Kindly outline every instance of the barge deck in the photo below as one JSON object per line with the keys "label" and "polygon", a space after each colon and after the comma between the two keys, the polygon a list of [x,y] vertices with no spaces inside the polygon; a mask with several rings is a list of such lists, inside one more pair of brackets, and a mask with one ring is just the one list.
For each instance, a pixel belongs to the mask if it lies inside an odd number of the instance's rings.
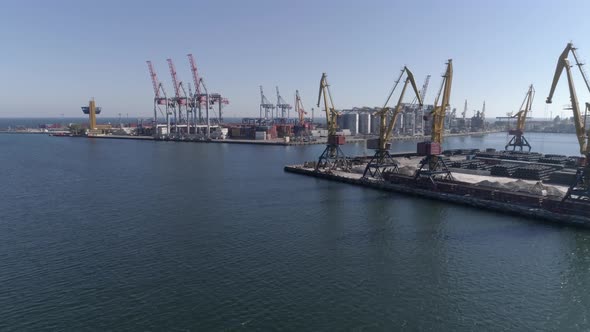
{"label": "barge deck", "polygon": [[429,187],[427,183],[416,183],[412,177],[394,174],[387,181],[368,179],[363,179],[361,174],[337,171],[331,173],[317,172],[312,168],[305,167],[301,165],[291,165],[283,168],[287,172],[340,182],[386,191],[394,192],[478,208],[501,213],[521,216],[541,221],[548,221],[556,224],[590,228],[590,219],[587,213],[589,206],[584,203],[563,203],[559,200],[547,197],[514,192],[509,192],[476,186],[465,183],[438,181],[436,188]]}

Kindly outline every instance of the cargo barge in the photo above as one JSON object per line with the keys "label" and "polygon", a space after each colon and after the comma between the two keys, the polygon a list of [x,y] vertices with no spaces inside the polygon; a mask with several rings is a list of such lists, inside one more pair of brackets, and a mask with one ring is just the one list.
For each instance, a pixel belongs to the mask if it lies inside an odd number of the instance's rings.
{"label": "cargo barge", "polygon": [[590,228],[590,219],[588,215],[590,205],[586,203],[564,202],[557,198],[485,187],[459,181],[436,180],[434,184],[429,181],[416,181],[414,177],[395,173],[386,174],[383,180],[367,179],[362,178],[362,174],[340,171],[325,172],[317,171],[307,165],[291,165],[284,168],[286,172],[294,173],[376,189],[410,195],[483,209],[501,213],[521,216],[540,221],[548,221],[560,225],[565,225]]}

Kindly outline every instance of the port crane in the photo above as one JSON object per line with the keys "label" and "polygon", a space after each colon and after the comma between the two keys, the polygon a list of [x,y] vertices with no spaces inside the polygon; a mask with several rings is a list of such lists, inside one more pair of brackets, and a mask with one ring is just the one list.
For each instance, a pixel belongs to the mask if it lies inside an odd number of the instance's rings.
{"label": "port crane", "polygon": [[209,96],[209,104],[212,108],[216,105],[218,106],[217,123],[219,124],[223,123],[223,105],[225,105],[229,104],[229,100],[228,99],[221,96],[221,94],[217,93],[211,93]]}
{"label": "port crane", "polygon": [[469,130],[467,127],[467,122],[466,117],[468,109],[468,106],[467,99],[465,99],[464,106],[464,108],[461,114],[462,118],[462,128],[464,132],[468,132]]}
{"label": "port crane", "polygon": [[535,93],[535,90],[532,84],[531,84],[520,107],[518,112],[515,114],[510,116],[517,119],[516,129],[509,130],[509,135],[513,135],[512,137],[506,145],[504,150],[509,150],[510,146],[514,152],[518,147],[521,152],[524,147],[528,147],[528,151],[531,151],[531,146],[528,141],[524,136],[525,127],[525,123],[528,114],[531,110],[532,105]]}
{"label": "port crane", "polygon": [[170,112],[168,108],[169,104],[167,95],[162,84],[158,79],[155,70],[151,61],[146,61],[149,71],[153,86],[154,92],[154,109],[153,134],[157,136],[158,112],[166,118],[167,128],[167,133],[171,132],[170,131],[170,123],[169,118]]}
{"label": "port crane", "polygon": [[323,73],[320,82],[317,107],[320,107],[320,103],[323,96],[326,115],[326,120],[328,131],[328,141],[325,149],[319,158],[315,168],[316,171],[323,169],[329,172],[338,168],[346,170],[350,169],[350,163],[339,146],[345,144],[345,137],[342,135],[337,135],[337,119],[340,113],[336,111],[330,91],[326,73]]}
{"label": "port crane", "polygon": [[456,113],[457,109],[455,108],[453,108],[451,112],[451,117],[452,119],[456,117]]}
{"label": "port crane", "polygon": [[[550,91],[545,103],[552,103],[552,100],[556,86],[563,71],[565,68],[568,84],[570,98],[577,138],[579,143],[580,151],[583,157],[580,161],[576,176],[576,180],[569,188],[562,201],[571,200],[590,201],[590,134],[586,125],[586,117],[582,114],[576,93],[570,62],[568,58],[569,53],[572,53],[575,63],[578,67],[587,88],[590,92],[590,85],[579,59],[573,43],[568,43],[558,60]],[[586,115],[590,110],[590,103],[585,103],[585,110]]]}
{"label": "port crane", "polygon": [[[178,134],[178,124],[182,122],[182,108],[185,107],[186,108],[188,104],[188,98],[182,82],[178,81],[177,73],[173,62],[171,58],[167,59],[171,75],[175,93],[175,97],[171,99],[171,103],[173,111],[174,118],[174,122],[175,134]],[[187,109],[187,119],[188,117],[188,107]],[[181,91],[182,92],[184,96],[181,95]]]}
{"label": "port crane", "polygon": [[[205,88],[204,78],[199,76],[195,60],[192,54],[188,54],[189,62],[193,78],[193,82],[195,85],[195,93],[191,97],[190,105],[195,125],[200,124],[210,123],[209,114],[209,109],[214,107],[216,104],[218,107],[218,112],[217,117],[212,120],[220,125],[223,121],[223,105],[229,104],[229,100],[218,93],[202,93]],[[206,115],[205,113],[206,119],[203,119],[202,109],[205,105]]]}
{"label": "port crane", "polygon": [[[450,106],[450,101],[453,73],[452,59],[449,59],[446,64],[447,65],[439,91],[435,99],[433,109],[430,114],[432,118],[432,126],[431,141],[418,143],[418,155],[426,155],[421,161],[418,169],[415,175],[416,180],[423,177],[428,177],[434,185],[434,176],[442,175],[444,179],[451,180],[453,179],[452,175],[441,156],[444,128],[444,122],[446,111]],[[442,95],[442,100],[440,104],[438,103]]]}
{"label": "port crane", "polygon": [[280,122],[285,123],[289,122],[288,121],[289,116],[289,112],[292,108],[292,106],[285,101],[280,94],[278,85],[277,87],[276,85],[277,104],[276,102],[277,116],[280,110]]}
{"label": "port crane", "polygon": [[[425,100],[425,96],[427,92],[431,75],[427,75],[420,91],[420,96],[423,102]],[[420,117],[420,129],[424,134],[424,122],[423,118],[424,112],[424,106],[423,106],[419,108],[421,116]],[[416,132],[417,120],[418,119],[414,118],[413,125],[413,134],[414,136]],[[418,98],[414,98],[411,104],[416,104]]]}
{"label": "port crane", "polygon": [[296,90],[295,97],[295,111],[298,115],[298,123],[301,127],[305,125],[305,116],[307,113],[304,109],[302,101],[298,90]]}
{"label": "port crane", "polygon": [[486,104],[484,99],[481,113],[482,127],[482,131],[486,132],[485,131],[486,127],[485,114]]}
{"label": "port crane", "polygon": [[[275,108],[275,105],[268,100],[264,94],[262,85],[261,87],[260,85],[261,104],[260,102],[260,120],[259,120],[261,124],[264,122],[270,122],[271,118],[272,118],[272,114]],[[264,113],[264,118],[263,115],[263,111]],[[270,112],[270,117],[269,115]]]}
{"label": "port crane", "polygon": [[[390,154],[389,151],[391,145],[390,140],[396,123],[399,116],[403,109],[402,102],[408,85],[411,84],[416,97],[415,97],[420,107],[423,105],[422,99],[417,87],[413,74],[405,65],[389,94],[382,108],[373,115],[380,117],[379,138],[367,141],[367,148],[375,150],[375,153],[368,163],[363,174],[363,178],[368,178],[368,176],[375,178],[383,178],[383,172],[396,172],[398,168],[397,163]],[[403,87],[396,106],[393,112],[387,105],[401,80],[405,73],[406,77]],[[387,122],[388,115],[390,118],[389,124]]]}
{"label": "port crane", "polygon": [[208,108],[207,106],[206,111],[206,119],[203,119],[202,105],[208,105],[208,95],[201,92],[203,83],[201,77],[199,77],[198,71],[195,60],[192,54],[187,54],[187,58],[188,57],[194,84],[195,90],[191,97],[190,105],[191,111],[193,118],[193,123],[198,124],[209,123]]}

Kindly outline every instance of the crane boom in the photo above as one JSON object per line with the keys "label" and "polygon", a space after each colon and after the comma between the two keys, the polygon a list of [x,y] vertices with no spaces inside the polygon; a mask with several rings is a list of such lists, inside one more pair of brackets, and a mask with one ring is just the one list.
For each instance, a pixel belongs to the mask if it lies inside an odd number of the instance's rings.
{"label": "crane boom", "polygon": [[424,101],[427,91],[429,84],[429,80],[430,82],[431,75],[427,75],[427,76],[420,92],[420,96],[422,100],[423,101]]}
{"label": "crane boom", "polygon": [[[434,107],[432,113],[433,118],[432,121],[432,128],[431,141],[441,144],[443,139],[444,121],[446,109],[450,107],[450,101],[451,91],[453,72],[452,59],[448,59],[447,66],[445,74],[443,76],[443,80],[437,96],[434,103]],[[438,104],[442,92],[442,100],[440,106]]]}
{"label": "crane boom", "polygon": [[467,99],[465,99],[464,106],[464,108],[461,114],[463,119],[464,120],[465,120],[468,109]]}
{"label": "crane boom", "polygon": [[586,73],[583,69],[582,67],[583,65],[579,60],[577,53],[577,48],[574,47],[572,43],[569,43],[571,51],[574,57],[574,59],[582,76],[586,86],[589,92],[590,92],[590,84]]}
{"label": "crane boom", "polygon": [[[580,108],[571,71],[571,66],[568,58],[569,52],[573,52],[574,48],[572,43],[568,43],[558,59],[552,83],[549,94],[546,100],[546,103],[552,103],[552,99],[558,82],[564,69],[566,72],[573,116],[576,129],[576,134],[579,144],[581,154],[585,155],[589,154],[586,130]],[[585,76],[580,64],[578,66],[585,80]]]}
{"label": "crane boom", "polygon": [[167,59],[174,87],[175,95],[176,98],[180,98],[180,88],[179,83],[177,77],[177,73],[173,62],[171,58]]}
{"label": "crane boom", "polygon": [[[377,113],[380,117],[380,137],[379,149],[385,149],[387,143],[391,138],[392,133],[398,118],[402,110],[402,101],[408,84],[411,84],[418,102],[421,107],[423,103],[412,72],[406,67],[404,67],[399,77],[389,95],[381,111]],[[392,115],[390,122],[386,125],[387,115],[390,111],[387,105],[394,91],[405,72],[407,76],[396,107]]]}
{"label": "crane boom", "polygon": [[197,96],[200,96],[201,94],[200,88],[200,84],[197,66],[196,67],[196,63],[192,54],[188,54],[187,56],[189,59],[193,80],[195,87],[195,92]]}
{"label": "crane boom", "polygon": [[154,92],[155,97],[156,99],[160,98],[159,84],[157,76],[155,71],[153,67],[153,65],[151,61],[146,61],[150,74],[151,79],[152,81]]}
{"label": "crane boom", "polygon": [[321,98],[324,97],[324,105],[326,114],[326,118],[328,129],[328,135],[335,136],[337,131],[337,118],[340,114],[335,109],[332,97],[330,91],[326,73],[323,73],[321,78],[319,90],[317,106],[320,107]]}

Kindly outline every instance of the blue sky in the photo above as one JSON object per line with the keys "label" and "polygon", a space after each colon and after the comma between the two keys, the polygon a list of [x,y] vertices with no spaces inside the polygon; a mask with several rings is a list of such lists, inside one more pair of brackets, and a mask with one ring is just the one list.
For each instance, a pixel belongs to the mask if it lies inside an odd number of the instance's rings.
{"label": "blue sky", "polygon": [[[210,91],[220,92],[230,100],[225,116],[249,116],[258,114],[259,85],[263,85],[270,100],[275,101],[274,87],[278,85],[284,98],[292,102],[295,89],[299,89],[307,109],[311,109],[317,98],[318,83],[322,72],[327,72],[336,107],[381,106],[402,65],[408,65],[421,85],[427,73],[433,75],[425,102],[433,102],[446,59],[453,58],[455,68],[451,103],[460,110],[467,98],[471,109],[479,109],[485,99],[488,116],[499,116],[518,108],[530,83],[534,84],[537,92],[533,116],[570,114],[562,109],[569,101],[565,76],[560,83],[553,104],[547,108],[545,102],[558,56],[569,40],[574,41],[583,59],[590,58],[590,40],[589,1],[379,1],[236,1],[10,1],[0,2],[0,36],[3,43],[0,55],[0,117],[49,116],[81,116],[80,106],[94,96],[106,116],[116,116],[119,112],[133,116],[151,116],[153,92],[145,61],[152,60],[161,81],[172,91],[166,57],[174,58],[181,81],[192,82],[186,54],[193,53]],[[580,103],[588,101],[590,96],[579,78],[576,82]]]}

